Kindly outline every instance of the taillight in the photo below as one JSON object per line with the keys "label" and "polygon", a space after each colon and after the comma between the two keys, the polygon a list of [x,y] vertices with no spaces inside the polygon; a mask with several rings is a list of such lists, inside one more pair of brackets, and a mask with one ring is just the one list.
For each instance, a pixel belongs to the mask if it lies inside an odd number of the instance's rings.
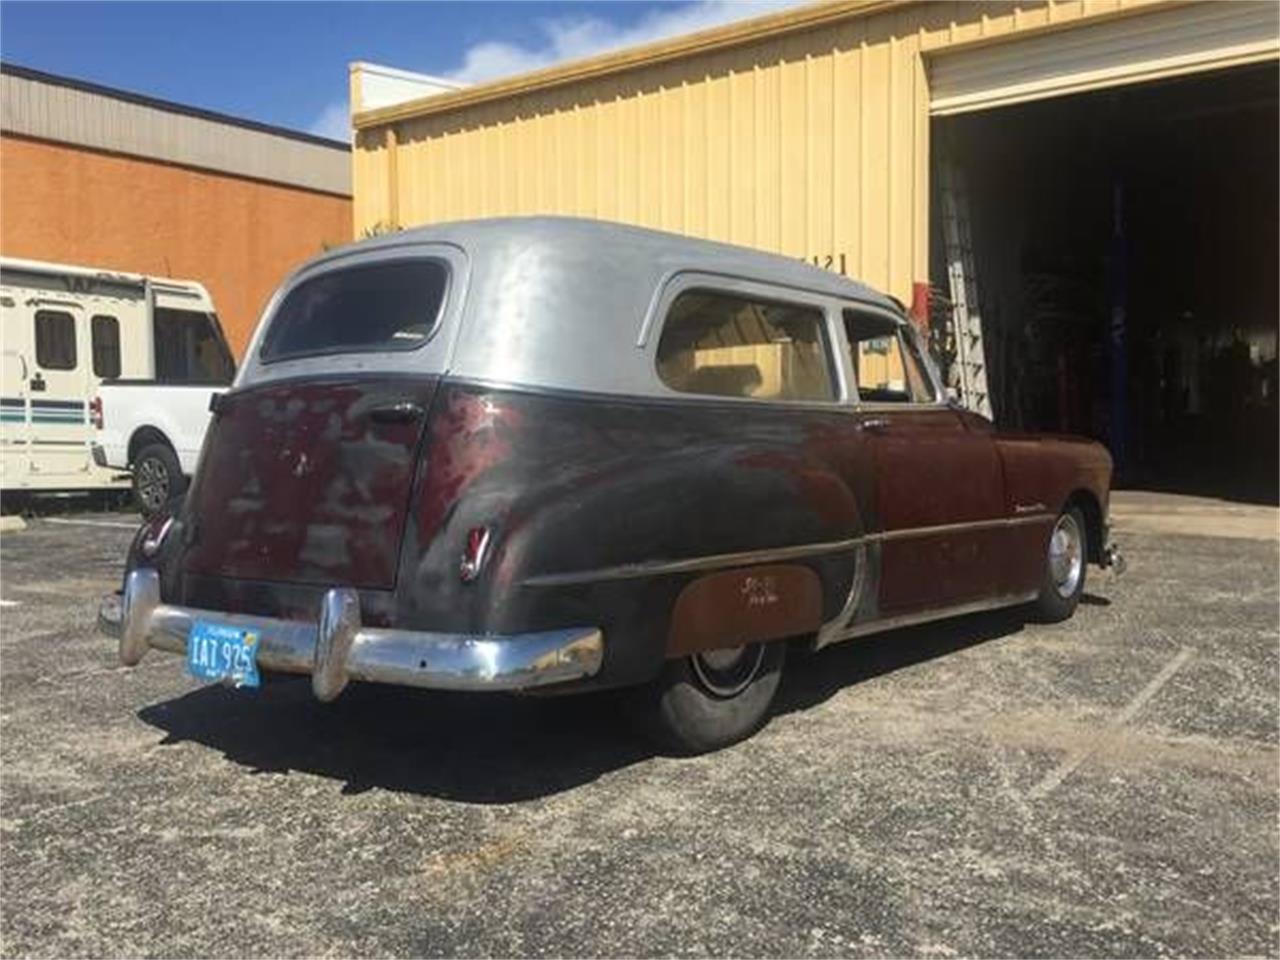
{"label": "taillight", "polygon": [[97,429],[103,429],[104,423],[102,402],[100,397],[96,396],[89,401],[88,407],[90,423]]}
{"label": "taillight", "polygon": [[465,582],[470,582],[476,579],[481,571],[487,555],[490,539],[490,531],[484,527],[477,527],[468,530],[466,546],[460,567],[460,577]]}

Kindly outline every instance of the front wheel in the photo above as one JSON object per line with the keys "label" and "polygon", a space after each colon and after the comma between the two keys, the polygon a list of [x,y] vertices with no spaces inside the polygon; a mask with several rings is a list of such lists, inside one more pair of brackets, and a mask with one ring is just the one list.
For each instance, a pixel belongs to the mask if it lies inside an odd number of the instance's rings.
{"label": "front wheel", "polygon": [[132,481],[135,504],[144,518],[150,519],[164,509],[171,499],[182,492],[185,482],[177,456],[170,446],[163,443],[153,443],[143,448],[134,460]]}
{"label": "front wheel", "polygon": [[1046,552],[1040,593],[1035,603],[1035,610],[1039,620],[1050,623],[1063,621],[1071,617],[1077,606],[1084,587],[1088,554],[1085,523],[1082,512],[1077,507],[1068,507],[1059,516],[1050,535]]}
{"label": "front wheel", "polygon": [[707,651],[668,661],[654,684],[645,691],[643,708],[650,732],[665,747],[680,753],[693,754],[716,750],[748,737],[764,724],[780,681],[785,655],[785,642],[747,644],[732,648]]}

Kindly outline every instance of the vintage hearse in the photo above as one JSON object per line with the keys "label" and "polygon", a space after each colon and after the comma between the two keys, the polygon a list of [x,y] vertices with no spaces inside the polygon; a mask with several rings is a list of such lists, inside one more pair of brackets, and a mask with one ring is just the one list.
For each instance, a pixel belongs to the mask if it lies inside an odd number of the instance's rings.
{"label": "vintage hearse", "polygon": [[316,697],[330,701],[352,680],[467,691],[632,688],[624,702],[679,750],[710,750],[751,734],[767,717],[790,639],[806,638],[817,647],[905,624],[1020,603],[1051,622],[1071,616],[1085,583],[1085,564],[1115,561],[1106,530],[1111,461],[1104,447],[1082,439],[1006,433],[948,401],[937,372],[898,303],[855,282],[780,256],[608,223],[555,217],[451,223],[373,239],[318,257],[291,276],[268,305],[231,391],[213,401],[213,421],[186,501],[142,526],[131,548],[122,592],[104,599],[99,622],[131,666],[151,647],[183,654],[195,676],[255,685],[259,670],[310,675]]}

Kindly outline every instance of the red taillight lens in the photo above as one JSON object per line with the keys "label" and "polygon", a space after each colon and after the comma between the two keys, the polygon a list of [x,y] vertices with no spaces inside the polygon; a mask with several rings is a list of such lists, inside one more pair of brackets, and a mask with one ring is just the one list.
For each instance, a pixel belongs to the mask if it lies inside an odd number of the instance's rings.
{"label": "red taillight lens", "polygon": [[476,527],[468,531],[465,550],[460,567],[460,577],[465,582],[473,581],[480,573],[486,558],[490,540],[490,531],[484,527]]}
{"label": "red taillight lens", "polygon": [[90,423],[97,429],[103,429],[104,424],[102,399],[96,396],[90,400],[88,407]]}

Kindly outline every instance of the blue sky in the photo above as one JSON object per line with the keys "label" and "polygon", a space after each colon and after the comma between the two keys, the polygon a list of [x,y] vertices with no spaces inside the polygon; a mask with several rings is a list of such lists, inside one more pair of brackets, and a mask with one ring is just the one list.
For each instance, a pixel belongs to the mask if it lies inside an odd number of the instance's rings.
{"label": "blue sky", "polygon": [[774,10],[795,0],[689,0],[673,2],[118,2],[70,3],[0,1],[0,57],[13,63],[274,124],[345,138],[347,63],[364,60],[468,82],[488,80],[607,50],[667,37]]}

